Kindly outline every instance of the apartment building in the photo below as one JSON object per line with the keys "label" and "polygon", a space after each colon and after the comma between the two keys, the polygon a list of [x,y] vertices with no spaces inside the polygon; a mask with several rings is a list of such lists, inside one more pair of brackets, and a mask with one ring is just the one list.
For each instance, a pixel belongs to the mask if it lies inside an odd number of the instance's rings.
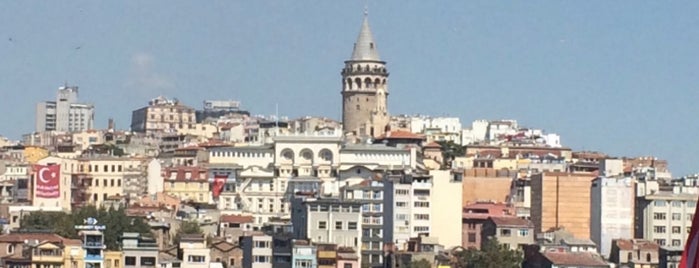
{"label": "apartment building", "polygon": [[151,100],[146,107],[132,111],[131,131],[144,133],[161,132],[169,132],[174,133],[178,129],[193,128],[196,121],[194,109],[182,104],[177,99],[168,99],[162,96],[160,96]]}
{"label": "apartment building", "polygon": [[462,245],[462,237],[458,235],[462,230],[462,190],[462,175],[448,170],[430,170],[429,175],[432,176],[432,191],[430,195],[430,226],[431,228],[429,233],[431,237],[437,237],[441,245],[447,248],[451,248]]}
{"label": "apartment building", "polygon": [[47,101],[36,104],[36,131],[40,132],[45,131],[52,131],[71,132],[88,130],[94,128],[94,106],[90,104],[78,102],[78,87],[65,85],[58,88],[56,101]]}
{"label": "apartment building", "polygon": [[410,238],[416,237],[422,235],[430,235],[432,227],[431,222],[431,218],[432,210],[431,206],[432,186],[432,175],[414,173],[410,171],[389,173],[385,175],[384,188],[385,186],[384,209],[385,207],[383,231],[385,243],[392,243],[400,249],[405,248]]}
{"label": "apartment building", "polygon": [[482,225],[481,229],[482,244],[486,242],[489,239],[497,239],[499,244],[511,250],[524,250],[525,246],[535,242],[534,235],[534,225],[528,220],[519,218],[512,216],[497,216],[493,217],[489,217]]}
{"label": "apartment building", "polygon": [[243,249],[243,268],[273,268],[273,263],[272,236],[261,234],[246,236],[241,239],[241,246]]}
{"label": "apartment building", "polygon": [[292,222],[294,239],[306,239],[316,243],[331,243],[340,246],[359,248],[362,238],[362,215],[361,213],[362,203],[354,201],[344,201],[337,199],[321,199],[309,198],[305,200],[296,197],[292,204]]}
{"label": "apartment building", "polygon": [[169,167],[164,169],[164,192],[177,197],[183,201],[191,201],[199,203],[209,203],[211,195],[210,187],[208,179],[208,170],[202,167],[184,166],[179,166],[177,167]]}
{"label": "apartment building", "polygon": [[91,178],[89,187],[87,191],[86,199],[87,203],[100,207],[108,200],[117,198],[118,199],[127,196],[125,190],[126,186],[125,183],[133,178],[141,179],[145,180],[141,171],[143,160],[138,158],[114,157],[100,157],[87,157],[79,159],[82,173]]}
{"label": "apartment building", "polygon": [[635,237],[644,239],[655,242],[660,246],[672,250],[682,250],[690,230],[695,210],[698,194],[666,192],[667,191],[659,191],[636,199],[635,218]]}
{"label": "apartment building", "polygon": [[306,240],[293,240],[292,259],[292,268],[313,268],[318,267],[317,256],[317,251],[316,246],[312,245]]}
{"label": "apartment building", "polygon": [[575,235],[575,237],[587,238],[590,236],[591,202],[591,189],[592,181],[596,177],[590,174],[577,174],[558,172],[545,172],[531,175],[531,219],[534,224],[536,233],[540,233],[550,229],[555,229],[560,227],[564,227]]}
{"label": "apartment building", "polygon": [[[68,159],[51,156],[39,160],[36,164],[45,167],[58,165],[59,167],[57,174],[52,174],[51,170],[43,168],[37,169],[33,169],[31,177],[33,182],[31,188],[34,189],[32,196],[32,205],[39,207],[59,207],[67,212],[71,211],[74,202],[72,188],[72,178],[76,175],[80,173],[80,164],[78,160],[74,159]],[[40,194],[36,189],[41,178],[48,179],[58,179],[57,188],[55,188],[55,195],[52,193],[49,195]],[[39,177],[43,175],[45,177]]]}
{"label": "apartment building", "polygon": [[512,207],[505,203],[485,202],[478,202],[466,205],[463,209],[462,218],[462,230],[461,234],[462,246],[464,248],[473,248],[480,249],[483,239],[482,235],[483,225],[488,218],[493,217],[512,216]]}
{"label": "apartment building", "polygon": [[183,267],[194,268],[208,268],[211,262],[210,257],[210,248],[208,248],[205,237],[202,235],[195,234],[193,235],[185,235],[187,234],[181,236],[179,246],[180,249],[182,249],[182,263]]}
{"label": "apartment building", "polygon": [[634,184],[632,178],[628,177],[598,177],[592,181],[591,189],[590,228],[590,239],[598,245],[601,255],[609,258],[613,239],[629,239],[633,238],[634,232],[634,205],[635,207]]}
{"label": "apartment building", "polygon": [[[387,198],[384,194],[384,185],[383,181],[366,179],[355,185],[349,185],[341,188],[341,198],[348,201],[354,201],[362,203],[362,238],[360,252],[364,261],[370,263],[375,262],[380,263],[382,258],[383,246],[384,240],[382,226],[389,223],[384,221],[384,199]],[[375,261],[372,256],[377,257]]]}
{"label": "apartment building", "polygon": [[159,252],[158,243],[153,239],[142,237],[141,234],[135,233],[124,233],[121,237],[121,248],[123,255],[122,263],[124,264],[124,268],[139,268],[154,267],[159,263],[158,260]]}

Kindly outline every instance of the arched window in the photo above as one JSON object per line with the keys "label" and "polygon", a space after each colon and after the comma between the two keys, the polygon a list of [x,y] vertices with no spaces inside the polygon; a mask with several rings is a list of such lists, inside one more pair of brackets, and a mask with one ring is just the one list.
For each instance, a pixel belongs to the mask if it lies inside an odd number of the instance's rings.
{"label": "arched window", "polygon": [[370,78],[366,78],[364,82],[365,82],[365,86],[366,88],[370,88],[371,86],[372,81],[371,80]]}
{"label": "arched window", "polygon": [[7,253],[10,254],[14,254],[15,249],[15,245],[13,244],[11,244],[7,246]]}
{"label": "arched window", "polygon": [[355,84],[356,84],[358,89],[361,89],[362,87],[362,83],[360,78],[356,78],[355,80]]}
{"label": "arched window", "polygon": [[350,90],[353,89],[353,85],[352,80],[351,78],[348,78],[346,84],[347,82],[347,85]]}
{"label": "arched window", "polygon": [[381,83],[380,79],[378,78],[376,78],[374,82],[374,87],[377,88]]}

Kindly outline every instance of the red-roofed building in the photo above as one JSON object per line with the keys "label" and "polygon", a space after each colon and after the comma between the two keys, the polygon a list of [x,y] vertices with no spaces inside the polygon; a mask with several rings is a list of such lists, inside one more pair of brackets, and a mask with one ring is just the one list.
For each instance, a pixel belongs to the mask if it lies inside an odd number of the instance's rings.
{"label": "red-roofed building", "polygon": [[629,267],[658,267],[660,260],[659,258],[660,254],[660,247],[658,244],[648,240],[638,239],[617,239],[612,241],[612,246],[609,258],[610,261],[620,266],[625,265]]}
{"label": "red-roofed building", "polygon": [[467,248],[473,248],[480,249],[482,242],[482,225],[488,218],[493,217],[513,215],[513,208],[505,203],[485,202],[478,202],[466,205],[463,209],[462,218],[462,247]]}
{"label": "red-roofed building", "polygon": [[238,238],[245,235],[253,230],[252,225],[254,221],[254,217],[250,215],[221,215],[219,219],[219,237],[224,238],[229,241],[238,241]]}
{"label": "red-roofed building", "polygon": [[524,268],[574,268],[610,268],[609,264],[606,263],[602,257],[594,253],[586,252],[533,252],[531,255],[527,256],[523,265]]}
{"label": "red-roofed building", "polygon": [[420,146],[426,139],[425,135],[416,134],[406,131],[398,130],[393,131],[389,131],[377,137],[374,141],[374,143],[382,143],[395,147],[398,145],[413,145]]}
{"label": "red-roofed building", "polygon": [[197,166],[177,166],[179,167],[166,168],[164,173],[164,192],[171,195],[176,196],[183,201],[190,201],[198,203],[209,203],[212,197],[208,177],[208,170],[205,168]]}

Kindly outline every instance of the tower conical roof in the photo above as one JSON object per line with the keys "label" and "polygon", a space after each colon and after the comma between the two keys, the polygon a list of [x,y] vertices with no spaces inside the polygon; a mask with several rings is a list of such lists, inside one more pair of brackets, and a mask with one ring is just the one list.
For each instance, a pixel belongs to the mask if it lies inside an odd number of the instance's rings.
{"label": "tower conical roof", "polygon": [[354,45],[353,54],[352,52],[351,60],[356,61],[368,60],[373,61],[380,61],[379,55],[368,21],[368,17],[366,13],[365,13],[360,32],[356,42]]}

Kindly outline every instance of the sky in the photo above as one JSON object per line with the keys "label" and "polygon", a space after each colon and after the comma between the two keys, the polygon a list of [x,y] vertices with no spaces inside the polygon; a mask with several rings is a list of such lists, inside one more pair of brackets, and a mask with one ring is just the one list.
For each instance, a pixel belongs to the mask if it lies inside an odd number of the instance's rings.
{"label": "sky", "polygon": [[694,139],[699,131],[699,90],[699,1],[320,1],[0,1],[0,135],[19,140],[22,134],[34,131],[35,106],[38,102],[54,99],[58,87],[66,83],[80,87],[79,100],[96,105],[96,128],[106,128],[108,118],[114,118],[119,129],[129,128],[131,111],[146,105],[149,100],[162,94],[199,109],[204,99],[235,99],[254,114],[273,115],[278,104],[279,114],[293,118],[308,115],[341,118],[341,72],[343,61],[349,58],[360,27],[365,6],[378,49],[389,70],[389,113],[459,117],[464,126],[477,119],[516,119],[521,125],[560,134],[564,145],[577,150],[601,151],[613,156],[653,156],[667,160],[675,176],[699,172],[699,143]]}

